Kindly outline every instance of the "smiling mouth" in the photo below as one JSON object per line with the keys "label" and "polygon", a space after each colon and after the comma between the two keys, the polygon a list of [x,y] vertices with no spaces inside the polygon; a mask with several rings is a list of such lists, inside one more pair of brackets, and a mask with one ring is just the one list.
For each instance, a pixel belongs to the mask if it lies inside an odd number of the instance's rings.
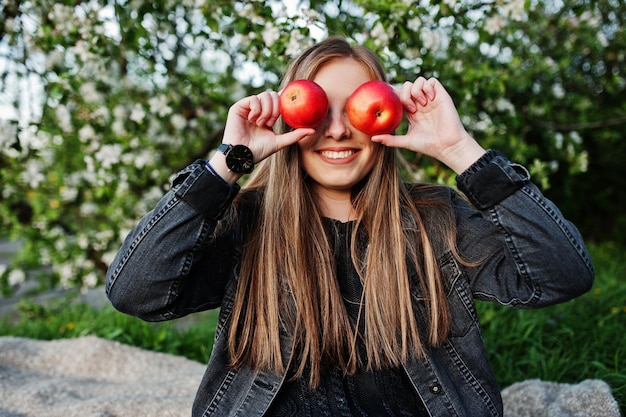
{"label": "smiling mouth", "polygon": [[320,152],[323,157],[330,159],[344,159],[349,157],[353,155],[358,151],[355,150],[345,150],[341,151],[322,151]]}

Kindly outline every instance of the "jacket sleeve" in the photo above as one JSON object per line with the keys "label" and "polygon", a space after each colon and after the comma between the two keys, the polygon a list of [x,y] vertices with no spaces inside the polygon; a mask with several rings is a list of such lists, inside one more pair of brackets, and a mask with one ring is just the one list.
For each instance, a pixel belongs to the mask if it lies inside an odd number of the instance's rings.
{"label": "jacket sleeve", "polygon": [[530,181],[530,175],[525,168],[508,160],[502,153],[491,150],[457,178],[458,189],[463,192],[478,211],[469,207],[462,199],[457,199],[457,241],[459,252],[479,264],[466,269],[474,295],[478,299],[490,300],[514,307],[529,308],[551,305],[571,299],[589,290],[594,281],[594,270],[580,233],[572,223],[565,219],[559,209],[541,193],[539,189]]}
{"label": "jacket sleeve", "polygon": [[160,321],[180,317],[193,312],[214,308],[220,305],[226,283],[231,275],[235,254],[235,240],[232,234],[214,236],[217,223],[229,206],[240,189],[237,185],[231,186],[209,172],[202,161],[197,161],[179,173],[173,181],[171,190],[161,199],[153,210],[143,217],[125,239],[113,262],[109,267],[106,280],[106,293],[115,308],[148,321]]}

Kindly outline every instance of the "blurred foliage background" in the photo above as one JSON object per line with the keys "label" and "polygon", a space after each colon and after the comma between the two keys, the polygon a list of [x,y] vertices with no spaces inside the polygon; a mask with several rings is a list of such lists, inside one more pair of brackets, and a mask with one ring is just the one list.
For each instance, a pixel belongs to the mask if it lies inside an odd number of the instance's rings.
{"label": "blurred foliage background", "polygon": [[[267,89],[276,89],[286,64],[305,47],[329,35],[341,35],[375,50],[383,59],[392,84],[414,79],[419,75],[438,77],[451,93],[467,128],[485,146],[499,149],[530,168],[535,180],[578,226],[589,241],[626,243],[626,196],[620,182],[625,177],[626,133],[625,3],[620,0],[556,0],[414,1],[374,0],[330,1],[132,0],[84,1],[2,0],[0,10],[0,238],[21,240],[21,249],[9,267],[0,270],[0,293],[8,295],[25,280],[26,271],[40,270],[43,286],[86,289],[101,284],[107,267],[128,230],[166,191],[173,174],[196,158],[203,158],[220,143],[227,108],[239,98]],[[452,171],[421,155],[402,153],[403,167],[411,180],[455,183]]]}

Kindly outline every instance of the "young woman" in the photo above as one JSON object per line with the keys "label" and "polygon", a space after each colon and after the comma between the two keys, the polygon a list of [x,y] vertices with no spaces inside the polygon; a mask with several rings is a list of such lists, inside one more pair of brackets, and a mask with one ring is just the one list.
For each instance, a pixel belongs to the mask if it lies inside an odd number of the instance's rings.
{"label": "young woman", "polygon": [[[421,78],[402,84],[399,93],[409,125],[406,134],[370,136],[352,127],[345,113],[346,100],[358,86],[370,80],[386,78],[375,54],[338,38],[330,38],[306,50],[288,69],[283,84],[302,78],[314,80],[326,91],[330,106],[325,120],[315,128],[289,129],[280,118],[277,92],[266,92],[237,101],[228,113],[222,147],[207,161],[198,161],[180,172],[168,193],[128,236],[107,274],[107,293],[113,305],[121,311],[152,321],[172,319],[202,310],[221,308],[213,351],[193,407],[193,416],[502,416],[500,391],[486,357],[473,299],[489,300],[519,308],[536,308],[568,300],[588,290],[593,283],[593,267],[578,231],[532,183],[526,170],[496,151],[483,149],[463,128],[452,100],[438,80]],[[404,148],[436,158],[456,172],[458,186],[471,204],[449,187],[404,183],[398,172],[395,148]],[[236,182],[254,163],[259,165],[241,190]]]}

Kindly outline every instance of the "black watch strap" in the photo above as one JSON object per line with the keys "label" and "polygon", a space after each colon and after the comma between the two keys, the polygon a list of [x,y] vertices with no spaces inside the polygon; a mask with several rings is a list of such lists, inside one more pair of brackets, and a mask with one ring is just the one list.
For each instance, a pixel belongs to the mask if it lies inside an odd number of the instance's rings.
{"label": "black watch strap", "polygon": [[217,150],[222,153],[226,155],[227,155],[230,150],[231,148],[232,150],[233,145],[223,143],[218,146]]}

